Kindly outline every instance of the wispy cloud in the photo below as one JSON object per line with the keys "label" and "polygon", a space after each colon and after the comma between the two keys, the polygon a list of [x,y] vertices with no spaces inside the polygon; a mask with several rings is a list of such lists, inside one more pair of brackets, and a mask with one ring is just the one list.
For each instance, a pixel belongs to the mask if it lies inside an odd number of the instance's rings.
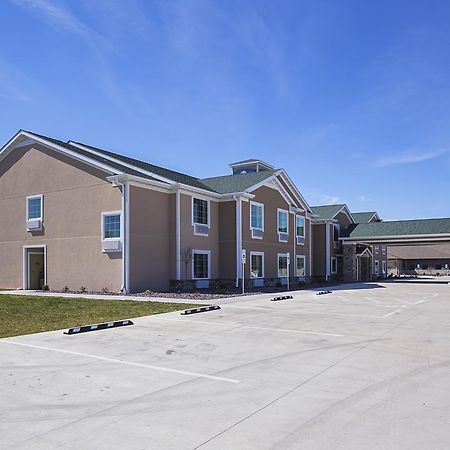
{"label": "wispy cloud", "polygon": [[320,200],[322,203],[331,204],[335,204],[339,202],[340,198],[339,196],[335,196],[326,194],[321,194],[320,199]]}
{"label": "wispy cloud", "polygon": [[371,200],[370,198],[365,195],[361,194],[356,196],[356,199],[361,202],[370,202]]}
{"label": "wispy cloud", "polygon": [[450,149],[440,149],[442,150],[420,151],[414,150],[410,150],[403,152],[395,153],[391,155],[379,158],[376,162],[376,167],[383,167],[395,165],[402,165],[422,162],[434,159],[449,153]]}

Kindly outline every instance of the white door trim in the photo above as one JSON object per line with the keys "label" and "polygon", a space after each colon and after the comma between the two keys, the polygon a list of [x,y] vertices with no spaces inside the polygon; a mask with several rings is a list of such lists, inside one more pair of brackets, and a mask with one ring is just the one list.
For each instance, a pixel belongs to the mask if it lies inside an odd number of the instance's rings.
{"label": "white door trim", "polygon": [[[40,244],[38,245],[27,245],[23,246],[23,281],[22,290],[29,290],[30,282],[30,277],[29,256],[32,253],[39,254],[44,253],[44,285],[48,285],[47,278],[47,246],[44,244]],[[44,251],[35,251],[39,249]],[[28,250],[32,250],[31,252]]]}

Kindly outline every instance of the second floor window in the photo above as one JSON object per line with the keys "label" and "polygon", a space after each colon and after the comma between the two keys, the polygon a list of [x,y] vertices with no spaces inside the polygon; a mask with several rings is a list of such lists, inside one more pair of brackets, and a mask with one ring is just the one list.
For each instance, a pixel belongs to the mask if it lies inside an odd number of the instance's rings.
{"label": "second floor window", "polygon": [[42,219],[42,195],[37,195],[35,196],[31,196],[27,198],[27,220],[40,219]]}
{"label": "second floor window", "polygon": [[208,202],[209,201],[201,199],[195,198],[193,200],[193,224],[207,225],[209,224],[209,220],[208,213],[209,215],[208,206]]}
{"label": "second floor window", "polygon": [[121,235],[121,217],[120,213],[113,213],[109,214],[107,213],[103,215],[103,239],[120,239]]}
{"label": "second floor window", "polygon": [[301,216],[296,216],[296,236],[304,238],[305,236],[305,218]]}
{"label": "second floor window", "polygon": [[254,202],[250,202],[250,225],[251,229],[261,230],[261,232],[264,228],[264,209],[262,204]]}
{"label": "second floor window", "polygon": [[288,212],[284,210],[279,209],[278,212],[278,233],[288,233]]}

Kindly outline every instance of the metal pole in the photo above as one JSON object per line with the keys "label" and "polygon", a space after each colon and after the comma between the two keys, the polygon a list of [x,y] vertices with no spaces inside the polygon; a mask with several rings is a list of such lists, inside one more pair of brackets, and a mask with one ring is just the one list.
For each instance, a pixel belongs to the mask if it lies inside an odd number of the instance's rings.
{"label": "metal pole", "polygon": [[245,267],[245,263],[243,259],[242,261],[242,294],[244,294],[245,290],[244,274],[245,270],[244,271]]}

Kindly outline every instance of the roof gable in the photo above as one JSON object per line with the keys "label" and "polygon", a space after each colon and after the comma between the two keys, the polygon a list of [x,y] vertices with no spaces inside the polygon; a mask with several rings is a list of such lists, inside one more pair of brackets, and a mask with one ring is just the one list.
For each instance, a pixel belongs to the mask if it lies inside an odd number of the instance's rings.
{"label": "roof gable", "polygon": [[356,223],[369,223],[371,222],[380,220],[380,219],[377,212],[376,211],[373,211],[369,212],[353,212],[351,213]]}
{"label": "roof gable", "polygon": [[319,220],[333,220],[341,212],[343,212],[349,217],[350,221],[354,223],[355,221],[351,213],[346,204],[333,204],[331,205],[320,205],[311,207],[312,211],[317,215]]}

